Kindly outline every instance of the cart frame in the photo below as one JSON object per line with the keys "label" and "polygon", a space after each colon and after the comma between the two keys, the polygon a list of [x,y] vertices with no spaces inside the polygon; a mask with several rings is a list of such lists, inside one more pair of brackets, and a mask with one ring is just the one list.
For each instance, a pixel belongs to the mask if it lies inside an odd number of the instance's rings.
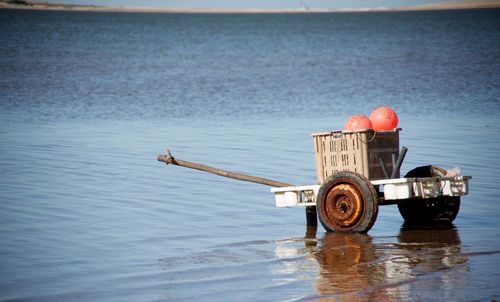
{"label": "cart frame", "polygon": [[[396,204],[405,200],[415,200],[415,201],[443,196],[462,196],[468,194],[470,176],[443,177],[435,176],[437,177],[413,178],[404,178],[390,179],[374,180],[370,182],[375,188],[378,193],[378,205],[389,205]],[[320,189],[321,185],[303,185],[299,186],[277,187],[270,188],[275,195],[275,199],[276,207],[299,207],[316,206],[318,193]]]}

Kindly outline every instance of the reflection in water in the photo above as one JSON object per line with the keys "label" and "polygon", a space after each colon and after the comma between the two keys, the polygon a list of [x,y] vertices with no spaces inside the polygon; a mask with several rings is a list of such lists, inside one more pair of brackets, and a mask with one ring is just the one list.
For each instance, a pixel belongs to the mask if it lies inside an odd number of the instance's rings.
{"label": "reflection in water", "polygon": [[397,248],[391,257],[393,261],[387,262],[386,266],[387,270],[387,276],[394,282],[400,282],[399,286],[390,287],[386,290],[393,295],[411,297],[416,296],[421,294],[422,287],[430,296],[436,290],[444,298],[450,297],[454,288],[462,288],[466,280],[466,275],[469,269],[465,264],[469,258],[462,253],[460,236],[455,228],[435,229],[413,229],[404,226],[399,233]]}
{"label": "reflection in water", "polygon": [[[318,277],[314,282],[318,297],[331,298],[342,301],[389,301],[416,297],[436,299],[433,292],[438,292],[442,299],[449,298],[454,288],[459,288],[464,285],[468,269],[465,265],[467,257],[462,254],[460,239],[456,229],[423,230],[415,230],[402,228],[397,238],[397,242],[393,242],[393,238],[373,238],[368,235],[338,234],[330,233],[319,239],[316,247],[309,247],[319,266],[319,272]],[[305,236],[311,236],[310,232]]]}
{"label": "reflection in water", "polygon": [[[384,282],[384,267],[380,263],[376,263],[377,257],[375,254],[375,249],[370,236],[364,235],[331,233],[324,236],[319,242],[319,246],[316,254],[316,258],[319,264],[319,277],[315,282],[315,287],[319,295],[333,295],[337,296],[338,300],[348,301],[352,301],[356,296],[363,295],[362,291],[368,289],[372,288],[378,284]],[[367,294],[366,299],[382,298],[377,297],[372,294]]]}
{"label": "reflection in water", "polygon": [[163,297],[165,300],[188,301],[197,300],[201,297],[207,301],[219,301],[221,289],[234,300],[254,301],[253,293],[258,290],[261,301],[275,300],[356,301],[397,301],[406,300],[437,301],[453,301],[461,298],[459,289],[466,287],[470,276],[467,263],[469,254],[464,255],[458,233],[456,229],[421,230],[402,228],[398,236],[382,237],[373,237],[366,235],[328,233],[317,239],[316,228],[308,228],[305,238],[292,238],[272,241],[262,240],[237,242],[215,246],[211,249],[202,252],[188,253],[181,256],[164,258],[159,261],[162,270],[161,277],[165,281]]}

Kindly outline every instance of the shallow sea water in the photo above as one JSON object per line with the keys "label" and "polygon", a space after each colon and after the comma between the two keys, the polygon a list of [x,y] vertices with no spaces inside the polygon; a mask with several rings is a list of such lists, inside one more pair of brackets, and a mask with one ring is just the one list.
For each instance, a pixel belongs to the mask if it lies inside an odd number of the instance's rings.
{"label": "shallow sea water", "polygon": [[[498,199],[499,135],[499,10],[417,13],[284,15],[97,14],[89,13],[31,12],[0,10],[1,40],[0,53],[0,301],[259,301],[487,301],[500,299],[500,229]],[[327,234],[322,227],[307,229],[303,209],[277,209],[270,188],[162,164],[155,159],[168,148],[179,158],[296,184],[311,184],[316,181],[311,132],[339,129],[350,114],[367,113],[383,103],[393,107],[399,113],[401,145],[409,148],[402,171],[432,163],[447,168],[460,167],[463,175],[472,175],[469,195],[462,198],[461,209],[452,229],[414,230],[405,228],[396,206],[381,206],[377,222],[367,235]]]}

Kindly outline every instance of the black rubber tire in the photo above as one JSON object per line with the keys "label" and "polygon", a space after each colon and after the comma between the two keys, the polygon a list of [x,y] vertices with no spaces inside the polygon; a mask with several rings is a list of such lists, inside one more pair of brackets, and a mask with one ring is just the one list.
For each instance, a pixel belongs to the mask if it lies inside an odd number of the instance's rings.
{"label": "black rubber tire", "polygon": [[377,193],[374,187],[368,179],[360,174],[348,171],[343,171],[335,174],[326,179],[319,189],[316,203],[317,207],[318,217],[325,230],[329,232],[354,233],[366,233],[371,229],[378,215],[378,200]]}
{"label": "black rubber tire", "polygon": [[[398,209],[405,222],[406,225],[428,226],[437,225],[450,225],[454,221],[458,214],[460,206],[460,196],[439,196],[441,197],[431,198],[420,200],[403,200],[398,203]],[[429,177],[442,175],[444,170],[435,166],[421,166],[423,167],[418,167],[408,172],[405,177]]]}

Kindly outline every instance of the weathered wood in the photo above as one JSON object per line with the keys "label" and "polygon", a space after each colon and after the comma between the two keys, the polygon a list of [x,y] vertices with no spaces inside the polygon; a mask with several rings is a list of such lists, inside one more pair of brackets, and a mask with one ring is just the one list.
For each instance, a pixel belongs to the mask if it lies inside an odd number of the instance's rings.
{"label": "weathered wood", "polygon": [[[235,179],[245,181],[266,185],[274,187],[288,187],[294,185],[286,183],[268,179],[224,170],[209,166],[197,163],[182,160],[174,158],[171,154],[169,149],[166,154],[157,156],[158,161],[165,162],[168,166],[168,164],[175,165],[206,172],[221,176]],[[317,214],[315,206],[309,206],[305,208],[306,214],[306,224],[313,227],[317,226]]]}
{"label": "weathered wood", "polygon": [[174,158],[168,149],[166,155],[158,155],[158,161],[164,162],[167,164],[175,165],[206,172],[229,178],[261,184],[270,186],[275,187],[283,187],[294,186],[291,184],[277,181],[259,177],[247,175],[239,173],[233,172],[228,171],[205,165],[197,163],[182,160]]}

